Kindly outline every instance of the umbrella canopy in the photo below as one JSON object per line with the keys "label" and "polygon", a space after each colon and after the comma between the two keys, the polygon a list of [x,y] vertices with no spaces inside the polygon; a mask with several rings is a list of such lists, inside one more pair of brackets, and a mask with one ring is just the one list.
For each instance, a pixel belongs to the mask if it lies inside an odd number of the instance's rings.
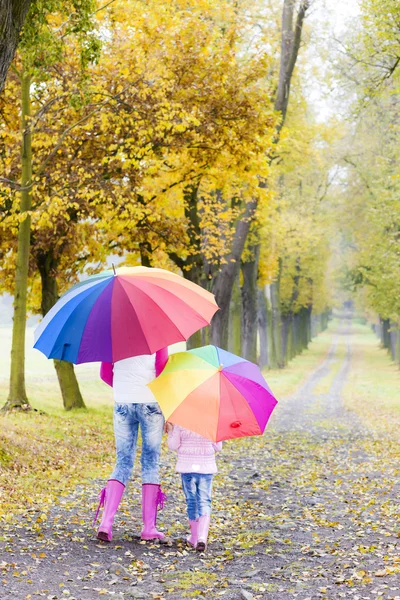
{"label": "umbrella canopy", "polygon": [[161,269],[142,267],[125,267],[95,275],[71,288],[46,315],[35,331],[35,347],[48,357],[65,360],[76,364],[95,361],[114,362],[133,356],[151,354],[164,347],[187,339],[198,330],[209,324],[218,307],[212,294],[195,284],[174,273]]}
{"label": "umbrella canopy", "polygon": [[160,376],[148,385],[155,396],[167,420],[198,433],[215,442],[228,439],[262,434],[277,402],[260,371],[259,366],[212,345],[171,355],[165,368]]}

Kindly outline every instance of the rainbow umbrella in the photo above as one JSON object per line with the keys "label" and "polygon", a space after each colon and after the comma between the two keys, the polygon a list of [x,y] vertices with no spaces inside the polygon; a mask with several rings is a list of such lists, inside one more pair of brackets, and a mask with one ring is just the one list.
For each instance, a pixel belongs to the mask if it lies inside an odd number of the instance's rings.
{"label": "rainbow umbrella", "polygon": [[91,276],[73,287],[63,296],[46,315],[35,331],[35,347],[48,357],[68,361],[76,364],[95,361],[114,362],[128,357],[153,353],[164,347],[189,338],[192,334],[210,323],[212,317],[218,309],[214,296],[199,286],[174,273],[161,269],[142,267],[125,267]]}
{"label": "rainbow umbrella", "polygon": [[260,371],[258,366],[215,346],[210,345],[204,347],[171,355],[165,368],[160,376],[148,385],[155,396],[167,420],[197,433],[215,442],[228,439],[262,434],[277,402]]}

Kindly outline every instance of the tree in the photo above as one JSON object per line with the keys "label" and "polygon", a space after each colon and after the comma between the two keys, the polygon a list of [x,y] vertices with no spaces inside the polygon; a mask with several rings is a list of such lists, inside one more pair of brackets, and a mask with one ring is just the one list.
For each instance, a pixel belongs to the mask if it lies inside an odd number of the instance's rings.
{"label": "tree", "polygon": [[349,116],[354,121],[343,144],[342,157],[345,177],[342,191],[338,196],[338,208],[342,215],[339,226],[345,251],[344,263],[341,267],[343,286],[353,294],[358,305],[376,321],[383,345],[391,352],[393,359],[400,362],[400,317],[398,268],[400,251],[399,239],[400,219],[398,164],[399,158],[399,101],[398,92],[400,56],[400,40],[398,26],[400,15],[398,3],[388,0],[365,0],[361,5],[361,27],[359,31],[349,33],[346,48],[345,68],[341,74],[342,81],[348,83],[348,72],[353,73],[351,95],[347,95]]}
{"label": "tree", "polygon": [[[29,405],[26,393],[24,372],[25,360],[25,330],[31,223],[32,191],[35,176],[39,178],[50,157],[33,173],[32,149],[31,87],[34,80],[37,86],[47,78],[47,69],[60,59],[66,41],[72,33],[80,41],[82,66],[90,61],[98,52],[98,44],[91,31],[91,17],[94,7],[93,0],[85,0],[75,6],[73,0],[66,2],[54,0],[45,4],[33,4],[25,23],[20,44],[16,67],[21,86],[22,149],[21,153],[20,184],[13,180],[5,180],[11,187],[6,187],[4,194],[10,193],[11,188],[18,188],[20,197],[18,224],[18,240],[16,256],[16,271],[14,291],[14,315],[11,359],[10,390],[5,409],[18,408]],[[52,19],[48,18],[52,13]]]}
{"label": "tree", "polygon": [[[155,252],[163,251],[188,278],[210,288],[218,271],[231,263],[231,250],[239,261],[242,249],[242,237],[237,235],[236,246],[232,246],[235,229],[247,228],[247,215],[255,198],[268,201],[268,195],[259,184],[259,178],[268,176],[264,150],[271,145],[276,125],[271,98],[271,85],[267,77],[271,67],[271,60],[261,42],[254,47],[251,61],[242,56],[240,49],[248,26],[245,6],[239,15],[232,3],[222,1],[212,4],[192,3],[190,14],[175,2],[152,11],[156,3],[146,6],[146,27],[136,26],[140,33],[128,42],[118,14],[114,14],[115,34],[112,43],[114,53],[118,54],[121,43],[134,69],[127,73],[115,59],[110,66],[112,77],[124,90],[124,102],[117,106],[110,120],[109,129],[115,135],[111,146],[120,149],[117,156],[110,154],[108,164],[116,181],[116,163],[120,161],[121,173],[119,177],[123,206],[119,199],[104,210],[105,218],[114,233],[121,232],[118,243],[121,248],[139,251],[143,261],[154,264]],[[143,17],[135,4],[134,18],[141,24]],[[147,81],[152,81],[150,94]],[[143,46],[146,50],[143,61]]]}
{"label": "tree", "polygon": [[[348,171],[348,180],[340,204],[341,208],[345,202],[346,219],[341,220],[341,230],[352,243],[348,245],[346,272],[346,286],[354,292],[362,291],[360,298],[363,307],[373,311],[381,321],[386,321],[396,337],[400,323],[399,284],[398,269],[400,250],[399,236],[400,224],[399,181],[397,167],[399,156],[398,133],[399,129],[398,116],[398,97],[385,93],[365,110],[352,139],[352,153],[344,152],[344,162]],[[351,198],[351,212],[347,207]]]}
{"label": "tree", "polygon": [[352,35],[351,41],[346,48],[350,62],[361,67],[358,72],[361,77],[361,82],[369,98],[378,96],[395,82],[399,82],[400,72],[400,36],[399,32],[400,16],[400,7],[397,0],[363,0],[360,7],[361,11],[361,28],[356,36]]}
{"label": "tree", "polygon": [[[304,21],[309,7],[309,0],[303,0],[299,3],[296,14],[296,0],[284,0],[282,11],[281,30],[281,43],[278,81],[274,103],[275,111],[281,115],[276,128],[275,139],[275,145],[279,142],[280,133],[285,123],[289,101],[291,85],[295,66],[298,58]],[[258,277],[260,250],[258,241],[248,249],[248,259],[242,263],[243,282],[242,291],[243,306],[242,311],[242,352],[245,358],[256,361],[257,353],[258,306],[257,301],[258,295],[256,291],[258,286],[257,281]],[[279,300],[278,288],[274,289],[271,297],[273,304],[273,327],[280,329]],[[279,154],[279,146],[266,156],[266,160],[270,161]],[[257,204],[255,201],[249,222],[256,219]],[[250,224],[241,235],[245,242],[250,229]],[[276,338],[280,337],[279,331],[274,333]],[[257,228],[256,221],[252,227]],[[261,185],[267,185],[264,180]],[[257,237],[256,230],[253,235]],[[221,315],[215,316],[221,319]]]}

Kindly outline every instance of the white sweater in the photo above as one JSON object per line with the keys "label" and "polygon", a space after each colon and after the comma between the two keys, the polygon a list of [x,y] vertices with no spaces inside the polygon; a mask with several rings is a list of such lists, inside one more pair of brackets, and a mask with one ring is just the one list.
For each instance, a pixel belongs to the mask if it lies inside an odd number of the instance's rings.
{"label": "white sweater", "polygon": [[146,404],[155,403],[156,400],[152,392],[146,385],[156,378],[156,371],[155,364],[156,354],[144,355],[132,357],[115,362],[113,368],[113,389],[115,402],[124,404],[129,403],[141,403]]}

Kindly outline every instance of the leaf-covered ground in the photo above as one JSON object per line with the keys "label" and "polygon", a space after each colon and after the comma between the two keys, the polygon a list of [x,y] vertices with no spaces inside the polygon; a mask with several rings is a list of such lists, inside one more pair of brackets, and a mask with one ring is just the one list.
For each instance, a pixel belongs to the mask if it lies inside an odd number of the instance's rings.
{"label": "leaf-covered ground", "polygon": [[[169,500],[158,521],[171,537],[169,546],[140,542],[140,488],[137,482],[130,486],[116,521],[114,541],[108,545],[98,543],[90,523],[103,479],[84,482],[84,444],[92,444],[86,459],[88,471],[94,475],[100,467],[109,468],[109,432],[95,421],[87,423],[86,439],[80,419],[77,440],[70,420],[64,437],[61,433],[66,421],[56,421],[54,447],[48,450],[53,460],[65,451],[67,464],[59,467],[61,495],[57,496],[57,469],[48,464],[52,476],[46,496],[46,473],[34,472],[38,488],[32,487],[31,504],[25,495],[21,502],[8,481],[7,515],[3,511],[0,550],[0,600],[33,598],[90,600],[97,598],[164,598],[172,600],[187,598],[228,599],[336,599],[371,600],[376,598],[400,600],[400,526],[399,521],[400,421],[399,376],[366,328],[358,328],[345,321],[332,332],[330,349],[324,357],[326,345],[319,345],[320,361],[293,395],[280,401],[265,437],[227,443],[219,458],[220,471],[214,485],[214,510],[209,550],[203,557],[186,547],[182,539],[186,532],[185,508],[178,478],[174,472],[174,454],[163,452],[163,481]],[[8,420],[7,441],[19,439],[16,422]],[[13,457],[8,456],[8,466],[3,468],[3,482],[12,471]],[[385,386],[380,388],[379,367],[385,370]],[[43,423],[44,446],[48,446],[48,431]],[[35,424],[50,418],[34,415]],[[95,462],[95,452],[104,453],[104,458]],[[45,447],[37,463],[44,465]],[[74,470],[74,451],[78,455]]]}

